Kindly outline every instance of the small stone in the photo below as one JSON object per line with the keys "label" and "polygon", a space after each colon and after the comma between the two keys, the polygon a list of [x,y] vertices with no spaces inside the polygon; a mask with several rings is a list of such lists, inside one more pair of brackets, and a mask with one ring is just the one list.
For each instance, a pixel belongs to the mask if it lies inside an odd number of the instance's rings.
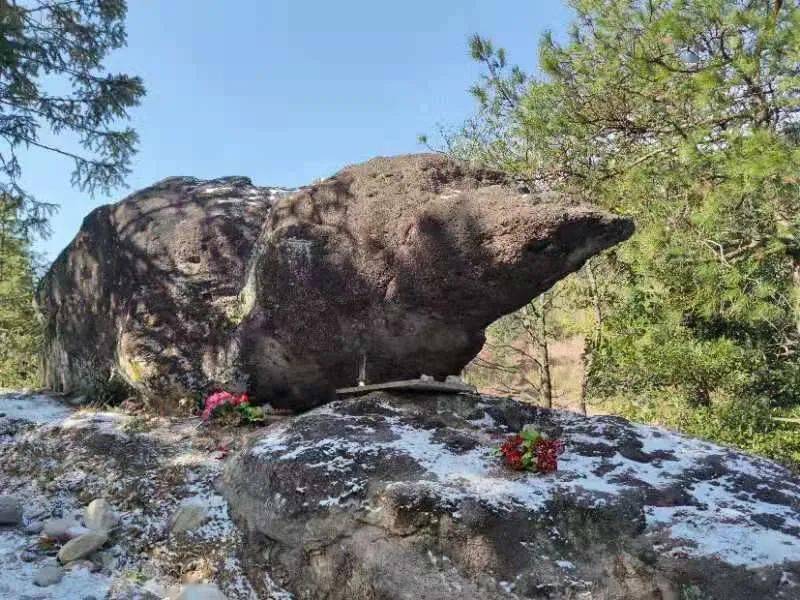
{"label": "small stone", "polygon": [[181,586],[177,595],[173,597],[173,600],[227,600],[226,596],[223,594],[215,584],[190,584]]}
{"label": "small stone", "polygon": [[174,535],[197,529],[207,521],[209,517],[205,506],[196,501],[191,500],[181,504],[172,517],[170,529]]}
{"label": "small stone", "polygon": [[19,557],[22,562],[29,562],[27,563],[33,562],[39,559],[40,555],[37,553],[29,550],[25,550],[20,553]]}
{"label": "small stone", "polygon": [[168,596],[167,590],[157,580],[153,578],[146,581],[142,584],[141,589],[144,591],[149,593],[158,598],[164,598]]}
{"label": "small stone", "polygon": [[196,569],[187,572],[183,574],[181,578],[181,582],[185,584],[193,584],[202,583],[204,578],[206,577],[206,572],[200,569]]}
{"label": "small stone", "polygon": [[0,525],[19,525],[22,521],[23,514],[21,501],[16,496],[6,495],[0,495]]}
{"label": "small stone", "polygon": [[80,559],[71,562],[64,567],[65,570],[70,571],[84,569],[90,572],[96,572],[100,570],[100,566],[90,560],[84,559]]}
{"label": "small stone", "polygon": [[118,561],[110,551],[102,551],[94,554],[91,559],[98,567],[100,569],[105,569],[109,571],[114,571],[118,562]]}
{"label": "small stone", "polygon": [[59,583],[64,575],[64,571],[61,567],[55,566],[45,566],[38,571],[34,576],[33,581],[34,585],[41,587],[45,587]]}
{"label": "small stone", "polygon": [[80,525],[77,525],[67,528],[66,532],[66,539],[73,539],[80,536],[92,531],[91,529],[84,527]]}
{"label": "small stone", "polygon": [[39,520],[33,520],[26,525],[24,529],[25,533],[33,535],[41,533],[43,529],[43,522]]}
{"label": "small stone", "polygon": [[104,499],[94,499],[86,508],[84,515],[84,523],[89,529],[103,531],[108,531],[114,527],[118,521],[118,517],[109,503]]}
{"label": "small stone", "polygon": [[66,543],[60,550],[58,554],[58,558],[61,563],[66,563],[83,558],[102,547],[107,541],[109,536],[104,532],[90,532],[73,539]]}
{"label": "small stone", "polygon": [[70,534],[70,529],[74,534],[75,528],[81,527],[79,523],[73,519],[69,518],[59,518],[57,519],[49,519],[43,522],[42,534],[46,537],[55,540],[65,541],[71,539]]}

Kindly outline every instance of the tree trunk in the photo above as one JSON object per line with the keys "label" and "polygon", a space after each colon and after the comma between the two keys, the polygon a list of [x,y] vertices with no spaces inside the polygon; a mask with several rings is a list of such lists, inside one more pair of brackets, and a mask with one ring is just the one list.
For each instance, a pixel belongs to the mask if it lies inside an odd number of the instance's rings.
{"label": "tree trunk", "polygon": [[794,316],[797,336],[800,337],[800,259],[794,259],[792,263],[792,278],[794,289]]}
{"label": "tree trunk", "polygon": [[589,376],[592,366],[593,354],[590,340],[588,337],[584,339],[584,348],[581,357],[583,371],[582,373],[580,393],[580,410],[583,415],[587,415],[587,399],[589,383]]}
{"label": "tree trunk", "polygon": [[540,350],[541,357],[540,360],[541,366],[540,370],[541,374],[541,395],[544,407],[548,408],[552,408],[552,387],[549,355],[547,321],[546,308],[546,294],[542,294],[540,298],[540,325],[541,329]]}
{"label": "tree trunk", "polygon": [[589,288],[595,317],[594,324],[594,328],[591,337],[587,336],[584,341],[584,349],[582,353],[582,361],[583,371],[580,396],[580,407],[581,411],[585,416],[587,413],[587,401],[591,375],[595,353],[599,349],[602,339],[602,327],[603,315],[601,302],[596,280],[594,273],[592,261],[588,260],[585,268],[589,284]]}

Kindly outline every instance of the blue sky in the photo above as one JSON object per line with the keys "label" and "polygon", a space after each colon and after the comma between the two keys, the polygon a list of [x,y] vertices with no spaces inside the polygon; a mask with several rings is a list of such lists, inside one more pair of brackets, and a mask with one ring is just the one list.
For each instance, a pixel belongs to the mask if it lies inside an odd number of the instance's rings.
{"label": "blue sky", "polygon": [[84,216],[95,206],[122,198],[128,193],[170,175],[188,175],[204,178],[243,174],[259,185],[296,186],[333,173],[343,166],[375,156],[420,151],[416,135],[435,132],[438,123],[456,125],[474,110],[467,90],[481,72],[468,56],[467,37],[476,31],[508,49],[510,61],[535,70],[538,39],[545,29],[563,32],[570,17],[569,10],[557,0],[406,0],[402,2],[297,0],[164,0],[153,2],[130,0],[128,22],[128,47],[116,52],[106,63],[111,70],[142,76],[149,94],[131,116],[142,141],[128,181],[129,188],[93,198],[69,187],[70,161],[38,151],[25,157],[23,185],[39,199],[62,206],[52,220],[53,236],[37,245],[50,261],[74,237]]}

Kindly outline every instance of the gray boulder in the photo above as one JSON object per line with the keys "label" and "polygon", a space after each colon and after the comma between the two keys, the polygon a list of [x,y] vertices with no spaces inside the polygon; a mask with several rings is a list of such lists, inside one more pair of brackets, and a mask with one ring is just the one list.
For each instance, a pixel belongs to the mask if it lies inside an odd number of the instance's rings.
{"label": "gray boulder", "polygon": [[501,316],[517,309],[581,266],[587,258],[632,235],[632,222],[583,206],[571,206],[520,193],[496,172],[469,168],[438,155],[413,155],[378,159],[347,168],[332,177],[277,202],[259,239],[242,295],[242,321],[236,332],[241,360],[251,391],[281,407],[306,408],[332,399],[332,389],[356,384],[364,360],[368,382],[416,378],[425,373],[440,379],[459,372],[482,348],[485,328]]}
{"label": "gray boulder", "polygon": [[38,302],[45,319],[44,369],[48,386],[71,391],[101,373],[116,372],[149,399],[172,407],[177,400],[218,389],[249,390],[257,399],[281,407],[304,409],[332,400],[334,388],[355,384],[363,361],[368,381],[414,378],[425,372],[440,379],[458,372],[482,347],[485,328],[497,318],[518,308],[579,267],[591,256],[632,235],[632,222],[599,211],[518,192],[500,173],[463,166],[438,155],[414,155],[370,160],[296,192],[255,187],[243,177],[204,181],[174,177],[89,214],[76,238],[54,263],[39,287]]}
{"label": "gray boulder", "polygon": [[33,583],[39,587],[46,587],[57,584],[63,579],[64,571],[61,567],[54,565],[49,565],[38,570],[34,576]]}
{"label": "gray boulder", "polygon": [[21,501],[18,497],[11,495],[0,495],[0,525],[19,525],[22,521],[23,513]]}
{"label": "gray boulder", "polygon": [[[337,402],[259,432],[226,467],[222,489],[249,545],[246,554],[265,557],[270,576],[299,598],[353,599],[538,598],[568,599],[721,598],[728,600],[800,597],[800,478],[774,463],[705,442],[611,417],[587,417],[524,405],[511,400],[474,395],[450,396],[374,393],[358,399]],[[493,452],[509,434],[529,425],[567,442],[557,473],[545,475],[510,471]]]}
{"label": "gray boulder", "polygon": [[213,382],[218,350],[225,347],[249,256],[277,192],[255,187],[246,178],[231,178],[208,181],[177,177],[166,179],[119,202],[96,209],[86,217],[77,236],[57,258],[41,282],[36,301],[46,323],[43,362],[45,386],[58,391],[78,390],[115,372],[153,401],[166,404]]}

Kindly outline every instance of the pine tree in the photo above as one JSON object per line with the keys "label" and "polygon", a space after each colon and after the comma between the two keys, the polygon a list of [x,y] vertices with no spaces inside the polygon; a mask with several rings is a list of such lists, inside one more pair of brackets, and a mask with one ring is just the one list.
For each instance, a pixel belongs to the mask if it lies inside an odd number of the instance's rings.
{"label": "pine tree", "polygon": [[128,118],[128,110],[139,103],[145,92],[139,77],[108,73],[102,64],[109,52],[124,45],[126,40],[124,21],[127,8],[125,0],[0,0],[0,139],[4,143],[0,151],[0,386],[31,385],[35,380],[35,366],[39,335],[32,302],[36,276],[36,260],[31,248],[33,238],[48,234],[48,219],[56,206],[33,199],[19,184],[22,169],[20,150],[37,150],[59,154],[73,162],[72,184],[89,192],[108,190],[123,183],[137,142],[136,132],[129,128],[115,129],[114,122]]}
{"label": "pine tree", "polygon": [[638,233],[596,265],[596,278],[612,282],[604,291],[601,330],[587,348],[587,389],[591,398],[617,401],[616,408],[636,417],[666,422],[777,456],[800,458],[799,430],[782,428],[770,417],[800,406],[800,262],[800,71],[800,8],[797,3],[724,0],[573,0],[576,17],[566,43],[545,35],[540,47],[541,78],[535,79],[507,66],[505,53],[478,37],[471,40],[471,54],[485,65],[486,75],[473,91],[480,111],[462,130],[445,138],[451,153],[509,170],[533,186],[543,185],[635,218]]}
{"label": "pine tree", "polygon": [[35,386],[38,381],[38,350],[41,339],[40,324],[32,301],[35,288],[36,276],[34,266],[36,262],[26,235],[24,220],[20,218],[19,203],[15,198],[6,196],[0,199],[0,386],[17,388]]}

